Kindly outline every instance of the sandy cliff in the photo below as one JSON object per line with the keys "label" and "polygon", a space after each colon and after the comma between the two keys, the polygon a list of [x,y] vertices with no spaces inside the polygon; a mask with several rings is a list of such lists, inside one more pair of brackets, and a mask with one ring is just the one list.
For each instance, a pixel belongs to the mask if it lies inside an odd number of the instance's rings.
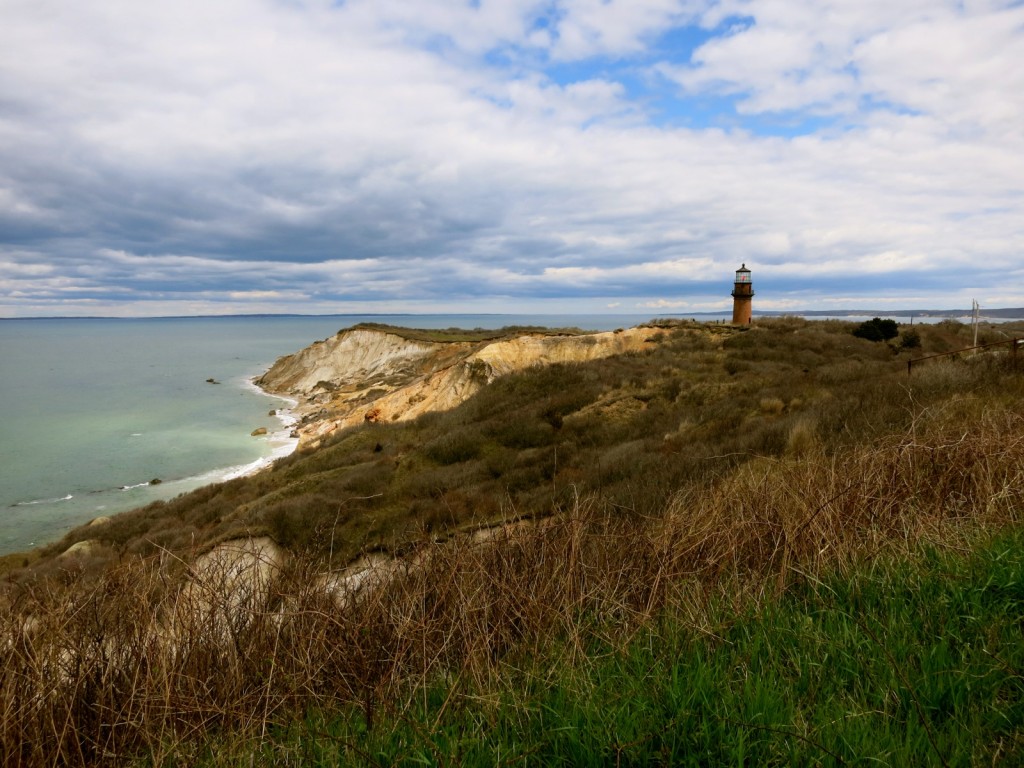
{"label": "sandy cliff", "polygon": [[387,422],[411,419],[429,411],[445,410],[455,407],[497,377],[540,364],[580,362],[647,348],[654,329],[641,327],[614,332],[578,335],[531,334],[488,342],[435,342],[412,340],[386,330],[361,328],[341,331],[334,337],[315,343],[297,353],[279,359],[257,383],[269,391],[298,399],[300,449],[317,447],[324,437],[342,428],[364,422]]}

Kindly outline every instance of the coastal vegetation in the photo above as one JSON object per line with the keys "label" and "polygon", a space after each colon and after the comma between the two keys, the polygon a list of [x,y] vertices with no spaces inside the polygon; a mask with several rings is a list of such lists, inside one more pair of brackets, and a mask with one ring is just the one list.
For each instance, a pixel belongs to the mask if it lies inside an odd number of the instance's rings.
{"label": "coastal vegetation", "polygon": [[[743,328],[674,321],[652,323],[650,349],[594,362],[540,367],[498,378],[458,408],[400,423],[366,423],[338,433],[317,450],[281,459],[270,471],[207,488],[73,531],[60,542],[6,562],[0,674],[0,755],[6,764],[322,764],[837,764],[865,762],[944,765],[1024,759],[1024,586],[1021,511],[1024,507],[1024,361],[1009,349],[906,366],[909,355],[951,352],[969,345],[969,331],[955,322],[914,327],[914,345],[856,338],[849,323],[782,318]],[[290,555],[244,574],[229,560],[199,574],[198,558],[226,541],[268,538]],[[980,343],[1001,340],[1015,328],[986,328]],[[341,579],[358,562],[373,562],[360,580]]]}
{"label": "coastal vegetation", "polygon": [[523,326],[517,325],[507,326],[497,329],[467,329],[457,328],[435,329],[425,329],[402,327],[380,323],[364,322],[352,326],[352,329],[375,330],[397,335],[406,340],[426,342],[486,342],[510,338],[531,333],[549,335],[581,335],[586,332],[579,328],[551,328],[539,326]]}
{"label": "coastal vegetation", "polygon": [[899,330],[898,325],[895,320],[875,317],[871,320],[862,322],[853,330],[853,335],[871,341],[885,341],[896,338],[899,334]]}

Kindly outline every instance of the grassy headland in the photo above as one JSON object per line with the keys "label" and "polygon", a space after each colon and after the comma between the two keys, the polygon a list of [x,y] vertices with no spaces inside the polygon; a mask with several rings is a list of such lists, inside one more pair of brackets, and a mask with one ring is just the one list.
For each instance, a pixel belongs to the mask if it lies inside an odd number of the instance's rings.
{"label": "grassy headland", "polygon": [[424,329],[403,327],[380,323],[365,322],[354,325],[350,329],[376,330],[397,335],[407,340],[427,342],[484,342],[512,338],[521,335],[536,333],[548,335],[580,335],[586,332],[578,328],[550,328],[539,326],[505,326],[499,329],[465,329],[457,328],[435,329]]}
{"label": "grassy headland", "polygon": [[[293,455],[263,474],[211,487],[79,530],[8,573],[0,745],[6,762],[90,764],[135,754],[157,763],[234,764],[246,755],[293,764],[550,762],[799,763],[886,762],[952,764],[1023,756],[1020,515],[1024,505],[1024,360],[999,352],[923,364],[907,376],[906,358],[968,346],[968,329],[953,323],[917,327],[920,349],[855,339],[848,324],[786,318],[745,329],[663,322],[652,351],[589,363],[538,368],[498,379],[461,407],[401,424],[368,424],[345,431],[314,453]],[[188,588],[188,558],[226,539],[265,534],[295,553],[272,586],[236,593]],[[394,559],[375,588],[327,590],[323,574],[372,551]],[[94,541],[87,557],[58,557],[72,543]],[[1013,329],[986,330],[992,342]],[[489,537],[467,535],[492,525]]]}

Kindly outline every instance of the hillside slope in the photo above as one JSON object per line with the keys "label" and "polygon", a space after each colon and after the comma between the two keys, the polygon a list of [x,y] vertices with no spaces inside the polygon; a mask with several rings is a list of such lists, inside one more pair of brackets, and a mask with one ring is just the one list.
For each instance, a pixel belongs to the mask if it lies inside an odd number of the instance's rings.
{"label": "hillside slope", "polygon": [[[230,539],[269,536],[286,550],[313,553],[342,568],[370,551],[399,551],[418,540],[513,520],[542,517],[573,505],[580,496],[597,492],[608,506],[642,516],[658,515],[682,488],[703,489],[752,459],[797,456],[816,450],[833,450],[904,427],[928,402],[977,396],[963,380],[971,366],[949,367],[927,364],[907,379],[906,357],[962,348],[971,331],[954,323],[920,327],[921,350],[902,350],[852,337],[849,324],[790,320],[764,322],[745,330],[715,324],[671,323],[609,334],[535,333],[530,329],[499,332],[414,331],[390,328],[355,328],[280,360],[263,380],[263,385],[298,396],[306,449],[278,461],[271,469],[75,529],[62,540],[7,562],[16,581],[65,570],[70,559],[59,556],[75,546],[76,561],[92,573],[123,557],[168,551],[191,557]],[[996,353],[972,358],[970,365],[1000,361]],[[984,332],[995,341],[1006,333],[1000,328]]]}

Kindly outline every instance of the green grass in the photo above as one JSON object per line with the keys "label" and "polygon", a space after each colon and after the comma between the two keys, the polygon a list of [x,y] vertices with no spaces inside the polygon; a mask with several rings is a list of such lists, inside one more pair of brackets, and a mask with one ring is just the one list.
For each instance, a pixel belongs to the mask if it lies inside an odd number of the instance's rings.
{"label": "green grass", "polygon": [[871,766],[1019,764],[1024,757],[1024,532],[1017,530],[989,541],[969,556],[925,549],[918,558],[857,569],[853,574],[801,585],[784,596],[736,615],[723,599],[717,600],[708,623],[698,628],[679,618],[665,617],[623,646],[595,641],[578,650],[564,637],[541,654],[509,659],[482,685],[459,678],[413,691],[403,709],[378,716],[370,731],[360,707],[310,715],[304,722],[271,732],[257,751],[223,741],[207,752],[205,764],[346,765],[858,765]]}

